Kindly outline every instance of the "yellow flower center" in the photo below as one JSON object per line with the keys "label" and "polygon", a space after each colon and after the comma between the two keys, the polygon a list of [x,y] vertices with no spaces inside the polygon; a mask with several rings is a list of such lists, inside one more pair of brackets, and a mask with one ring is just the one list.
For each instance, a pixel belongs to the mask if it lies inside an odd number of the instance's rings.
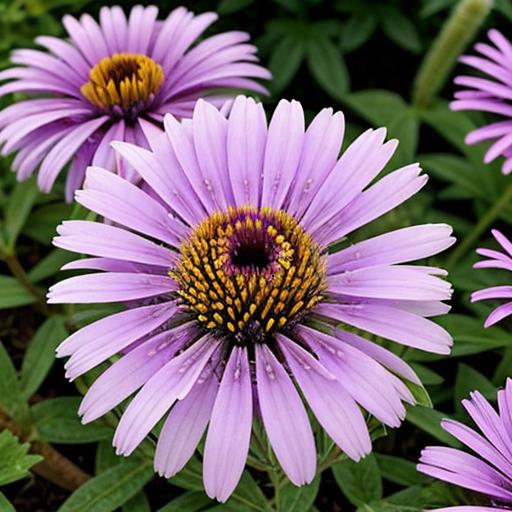
{"label": "yellow flower center", "polygon": [[262,341],[274,331],[291,325],[307,311],[320,301],[326,286],[326,261],[319,247],[291,215],[283,211],[264,207],[243,206],[215,213],[203,221],[180,248],[181,256],[177,266],[170,271],[170,276],[180,284],[178,292],[187,308],[208,329],[217,330],[234,337],[236,342],[241,343],[245,340]]}
{"label": "yellow flower center", "polygon": [[90,72],[90,81],[81,87],[81,93],[94,105],[102,109],[116,111],[120,114],[133,114],[137,112],[153,99],[164,81],[164,74],[161,66],[150,58],[141,54],[120,53],[104,58],[93,67]]}

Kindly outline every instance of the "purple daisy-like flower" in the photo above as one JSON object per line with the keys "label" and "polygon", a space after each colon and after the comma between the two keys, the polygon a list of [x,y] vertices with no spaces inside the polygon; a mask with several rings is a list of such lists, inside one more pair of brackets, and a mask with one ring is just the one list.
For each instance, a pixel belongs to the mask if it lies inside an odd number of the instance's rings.
{"label": "purple daisy-like flower", "polygon": [[464,141],[468,144],[474,144],[486,141],[493,141],[484,158],[485,163],[490,163],[502,154],[505,158],[502,168],[504,174],[512,173],[512,45],[499,31],[492,29],[487,33],[492,44],[478,43],[474,47],[478,55],[465,55],[458,58],[462,62],[490,77],[486,78],[474,76],[462,75],[455,78],[455,83],[465,88],[455,93],[455,100],[450,103],[451,109],[457,111],[469,110],[487,112],[504,116],[506,120],[501,120],[479,128],[469,133]]}
{"label": "purple daisy-like flower", "polygon": [[453,342],[449,334],[427,317],[447,313],[451,287],[439,268],[409,265],[412,260],[430,257],[453,244],[449,225],[431,224],[405,228],[362,241],[330,255],[329,248],[361,226],[393,209],[420,190],[427,181],[418,164],[407,165],[372,184],[396,150],[397,140],[385,141],[386,129],[367,130],[338,157],[344,130],[344,116],[327,108],[319,113],[306,130],[302,107],[297,101],[280,101],[268,126],[262,105],[240,95],[227,118],[209,103],[199,99],[192,118],[178,122],[171,114],[164,117],[165,132],[150,140],[151,151],[125,142],[113,142],[116,151],[138,171],[148,188],[148,193],[119,176],[96,167],[89,167],[83,190],[77,191],[75,200],[116,225],[87,221],[64,221],[54,242],[57,247],[93,256],[67,264],[66,269],[94,269],[100,272],[68,278],[49,290],[49,303],[131,302],[129,309],[98,321],[74,333],[58,348],[58,356],[71,356],[66,364],[68,378],[77,378],[116,354],[123,353],[91,386],[79,409],[85,423],[96,419],[136,392],[121,418],[113,440],[118,454],[129,455],[162,418],[166,418],[156,446],[155,469],[169,478],[186,465],[208,425],[204,454],[204,481],[207,494],[223,502],[231,495],[242,474],[249,448],[253,417],[261,419],[279,464],[295,485],[310,483],[316,472],[316,448],[309,418],[297,387],[326,433],[356,462],[371,451],[371,443],[363,409],[391,427],[398,427],[406,414],[403,402],[415,402],[403,379],[419,384],[417,376],[405,362],[391,352],[353,332],[355,328],[419,349],[447,355]]}
{"label": "purple daisy-like flower", "polygon": [[[157,20],[158,10],[155,6],[143,7],[139,5],[132,8],[127,18],[119,6],[101,8],[99,23],[86,13],[78,20],[68,15],[62,19],[69,36],[69,40],[45,36],[37,37],[36,42],[46,50],[20,49],[13,52],[11,60],[17,66],[0,72],[0,97],[13,93],[27,93],[35,97],[14,104],[0,112],[0,142],[3,154],[18,151],[12,166],[20,180],[28,178],[39,168],[38,184],[41,191],[49,191],[65,165],[71,161],[66,188],[67,199],[71,199],[75,189],[81,186],[87,165],[94,165],[109,169],[115,169],[115,157],[110,145],[111,140],[123,140],[147,147],[147,133],[155,124],[161,128],[164,114],[169,112],[179,118],[191,117],[197,98],[208,95],[209,100],[218,105],[228,100],[226,94],[213,94],[220,89],[244,89],[266,94],[267,90],[254,79],[269,79],[270,73],[256,63],[256,47],[248,43],[249,34],[237,31],[222,33],[198,42],[198,38],[218,16],[210,12],[196,16],[183,7],[175,8],[164,21]],[[123,177],[131,178],[135,174],[129,165],[118,169]]]}
{"label": "purple daisy-like flower", "polygon": [[[512,314],[512,303],[510,300],[512,297],[512,286],[508,285],[487,288],[474,292],[471,296],[472,303],[483,300],[493,300],[500,299],[508,301],[493,310],[486,320],[485,327],[489,327],[504,319]],[[483,248],[477,249],[477,253],[487,258],[486,260],[480,261],[475,264],[473,268],[490,268],[503,269],[512,271],[512,244],[502,233],[497,230],[492,230],[492,234],[501,247],[503,248],[504,252]]]}
{"label": "purple daisy-like flower", "polygon": [[508,378],[505,389],[498,391],[499,414],[478,391],[471,392],[470,398],[461,402],[481,433],[457,421],[445,419],[441,422],[442,428],[476,453],[478,457],[458,449],[446,447],[428,447],[423,450],[417,470],[438,479],[481,493],[489,498],[491,507],[469,506],[442,508],[437,511],[464,512],[508,511],[512,508],[512,381]]}

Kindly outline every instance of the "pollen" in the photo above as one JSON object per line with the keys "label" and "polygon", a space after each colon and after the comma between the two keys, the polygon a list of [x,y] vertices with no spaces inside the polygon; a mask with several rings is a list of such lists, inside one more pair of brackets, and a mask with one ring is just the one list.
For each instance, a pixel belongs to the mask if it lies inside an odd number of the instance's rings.
{"label": "pollen", "polygon": [[179,283],[178,294],[186,307],[206,329],[217,330],[230,337],[237,343],[264,342],[274,331],[292,327],[296,321],[322,299],[326,286],[326,259],[319,246],[291,215],[283,211],[264,207],[243,206],[222,212],[216,212],[199,224],[180,248],[181,255],[177,264],[168,274]]}
{"label": "pollen", "polygon": [[145,107],[148,103],[152,101],[159,90],[164,80],[164,74],[161,66],[150,58],[141,54],[117,53],[98,62],[90,71],[90,80],[81,87],[81,92],[92,104],[101,109],[124,115],[133,115]]}

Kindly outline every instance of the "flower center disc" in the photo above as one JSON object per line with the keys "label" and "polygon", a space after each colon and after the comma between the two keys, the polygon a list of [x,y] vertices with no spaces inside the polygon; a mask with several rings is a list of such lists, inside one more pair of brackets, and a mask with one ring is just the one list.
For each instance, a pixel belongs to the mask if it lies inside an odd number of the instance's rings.
{"label": "flower center disc", "polygon": [[233,337],[236,343],[261,342],[275,330],[290,326],[304,313],[320,301],[325,288],[326,274],[326,264],[319,247],[292,216],[281,210],[244,206],[215,213],[202,222],[181,247],[181,258],[170,274],[180,285],[179,294],[188,308],[207,329],[218,330]]}
{"label": "flower center disc", "polygon": [[150,58],[141,54],[119,53],[104,58],[93,67],[90,72],[90,81],[81,87],[82,94],[94,105],[105,110],[119,110],[119,113],[130,114],[133,109],[137,111],[151,101],[162,85],[164,78],[163,68]]}

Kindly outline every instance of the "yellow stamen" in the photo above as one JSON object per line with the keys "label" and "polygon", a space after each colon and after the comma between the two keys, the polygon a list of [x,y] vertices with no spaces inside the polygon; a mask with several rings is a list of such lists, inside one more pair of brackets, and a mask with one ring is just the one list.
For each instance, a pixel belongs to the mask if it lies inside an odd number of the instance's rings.
{"label": "yellow stamen", "polygon": [[81,93],[94,105],[102,109],[109,110],[116,106],[126,111],[133,107],[141,107],[158,92],[164,80],[164,74],[161,66],[150,58],[142,54],[118,53],[109,57],[105,57],[90,70],[90,81],[81,87]]}

